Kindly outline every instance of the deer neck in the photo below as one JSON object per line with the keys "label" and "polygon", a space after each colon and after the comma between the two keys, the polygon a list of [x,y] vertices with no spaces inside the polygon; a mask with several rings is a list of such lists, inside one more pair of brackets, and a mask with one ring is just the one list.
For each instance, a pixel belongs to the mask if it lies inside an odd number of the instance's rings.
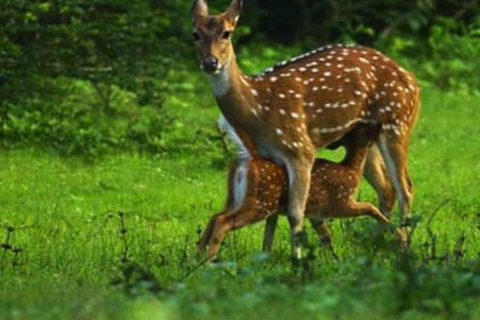
{"label": "deer neck", "polygon": [[353,146],[355,147],[347,148],[347,152],[342,164],[357,172],[362,172],[366,161],[367,151],[368,153],[368,148],[366,147],[359,147]]}
{"label": "deer neck", "polygon": [[253,114],[251,113],[251,109],[255,104],[255,98],[251,92],[256,92],[252,87],[253,83],[250,82],[240,69],[236,61],[235,56],[232,51],[231,57],[219,73],[211,75],[210,78],[213,91],[216,99],[222,112],[226,118],[234,127],[253,118]]}

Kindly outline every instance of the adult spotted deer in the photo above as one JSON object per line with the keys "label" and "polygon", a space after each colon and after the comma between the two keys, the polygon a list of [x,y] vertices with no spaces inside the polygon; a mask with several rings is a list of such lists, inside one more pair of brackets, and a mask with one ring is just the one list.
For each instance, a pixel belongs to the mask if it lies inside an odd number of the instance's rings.
{"label": "adult spotted deer", "polygon": [[[337,218],[370,216],[383,225],[390,221],[376,207],[369,203],[355,201],[355,194],[359,186],[368,149],[378,137],[380,126],[373,124],[363,124],[342,138],[348,150],[344,160],[340,163],[336,163],[323,159],[316,159],[311,174],[311,183],[310,192],[306,206],[305,215],[310,219],[322,242],[328,245],[333,253],[330,233],[324,221],[328,218]],[[231,164],[228,185],[228,198],[224,211],[212,217],[198,243],[198,255],[199,257],[209,245],[208,259],[215,258],[221,243],[228,232],[265,219],[269,217],[273,217],[284,211],[287,195],[287,178],[284,168],[271,161],[257,157],[245,158],[240,158]],[[397,230],[400,240],[404,240],[403,231]]]}
{"label": "adult spotted deer", "polygon": [[[379,52],[366,47],[337,45],[323,47],[276,65],[255,76],[247,76],[238,68],[231,39],[239,18],[242,5],[242,0],[233,0],[225,13],[210,16],[205,0],[194,0],[192,10],[194,26],[193,37],[200,61],[200,67],[209,75],[215,97],[223,115],[238,136],[246,154],[257,154],[261,157],[272,160],[286,168],[288,176],[287,216],[291,227],[293,255],[297,258],[301,257],[299,236],[302,229],[305,206],[310,185],[310,174],[315,158],[315,151],[337,140],[350,131],[354,124],[367,121],[376,121],[383,125],[377,143],[379,148],[372,148],[366,170],[367,178],[379,194],[388,195],[391,185],[382,167],[385,162],[399,203],[403,221],[408,217],[412,196],[412,188],[407,169],[407,146],[411,130],[417,117],[419,106],[419,89],[413,75]],[[276,224],[271,220],[267,225],[266,242],[269,246],[269,238]],[[393,199],[381,199],[383,206],[388,208]]]}

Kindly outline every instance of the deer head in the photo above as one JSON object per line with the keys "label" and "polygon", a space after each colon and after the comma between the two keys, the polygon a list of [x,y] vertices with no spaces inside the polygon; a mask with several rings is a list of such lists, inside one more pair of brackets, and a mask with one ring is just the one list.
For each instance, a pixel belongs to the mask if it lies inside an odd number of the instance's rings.
{"label": "deer head", "polygon": [[230,62],[234,54],[231,38],[239,18],[242,6],[242,0],[233,0],[228,8],[224,13],[217,15],[209,15],[207,3],[203,0],[194,0],[192,7],[192,14],[194,26],[193,34],[193,40],[196,47],[201,69],[210,74],[220,73]]}

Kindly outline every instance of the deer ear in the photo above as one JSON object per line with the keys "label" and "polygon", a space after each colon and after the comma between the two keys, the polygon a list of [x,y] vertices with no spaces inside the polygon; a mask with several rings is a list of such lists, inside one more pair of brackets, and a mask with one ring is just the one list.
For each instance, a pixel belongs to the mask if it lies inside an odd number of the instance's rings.
{"label": "deer ear", "polygon": [[208,6],[205,0],[194,0],[192,4],[191,10],[193,21],[198,21],[199,18],[203,17],[207,17],[209,13],[208,12]]}
{"label": "deer ear", "polygon": [[226,17],[235,25],[236,25],[243,7],[243,0],[233,0],[225,13]]}

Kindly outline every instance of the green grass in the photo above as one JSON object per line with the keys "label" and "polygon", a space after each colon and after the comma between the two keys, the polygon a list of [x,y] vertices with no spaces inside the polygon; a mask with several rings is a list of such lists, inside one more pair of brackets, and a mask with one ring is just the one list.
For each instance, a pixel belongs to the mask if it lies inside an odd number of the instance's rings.
{"label": "green grass", "polygon": [[[124,154],[107,157],[92,164],[29,150],[8,151],[0,154],[0,205],[1,241],[7,237],[7,225],[15,228],[8,243],[22,249],[16,260],[11,251],[0,253],[1,264],[0,285],[0,319],[331,319],[350,319],[354,317],[365,319],[424,319],[453,318],[476,319],[480,316],[480,267],[479,256],[480,232],[476,214],[480,211],[480,128],[478,124],[479,97],[451,94],[428,89],[423,94],[422,111],[411,142],[409,164],[415,187],[414,214],[422,219],[416,230],[410,259],[402,260],[386,245],[373,246],[375,222],[365,219],[332,222],[335,248],[341,259],[335,263],[323,249],[313,249],[315,259],[308,260],[309,270],[292,272],[289,261],[289,240],[287,223],[281,221],[273,252],[269,257],[259,253],[263,225],[252,226],[229,235],[221,251],[222,264],[198,267],[193,258],[198,227],[203,228],[210,216],[222,208],[226,192],[226,160],[218,156],[220,145],[212,145],[217,153],[150,156]],[[193,134],[194,130],[212,123],[217,115],[211,98],[197,107],[173,100],[168,103],[176,108],[173,112],[184,119],[178,126],[185,135]],[[138,273],[136,278],[115,286],[111,281],[121,279],[123,243],[121,235],[121,220],[117,212],[123,212],[128,246],[128,259],[154,275],[155,280],[144,280]],[[376,202],[373,191],[364,182],[360,194],[361,199]],[[430,258],[432,242],[427,222],[436,213],[430,226],[435,238],[437,260]],[[454,254],[455,243],[464,235],[463,257]],[[149,294],[147,286],[160,285],[155,294]]]}

